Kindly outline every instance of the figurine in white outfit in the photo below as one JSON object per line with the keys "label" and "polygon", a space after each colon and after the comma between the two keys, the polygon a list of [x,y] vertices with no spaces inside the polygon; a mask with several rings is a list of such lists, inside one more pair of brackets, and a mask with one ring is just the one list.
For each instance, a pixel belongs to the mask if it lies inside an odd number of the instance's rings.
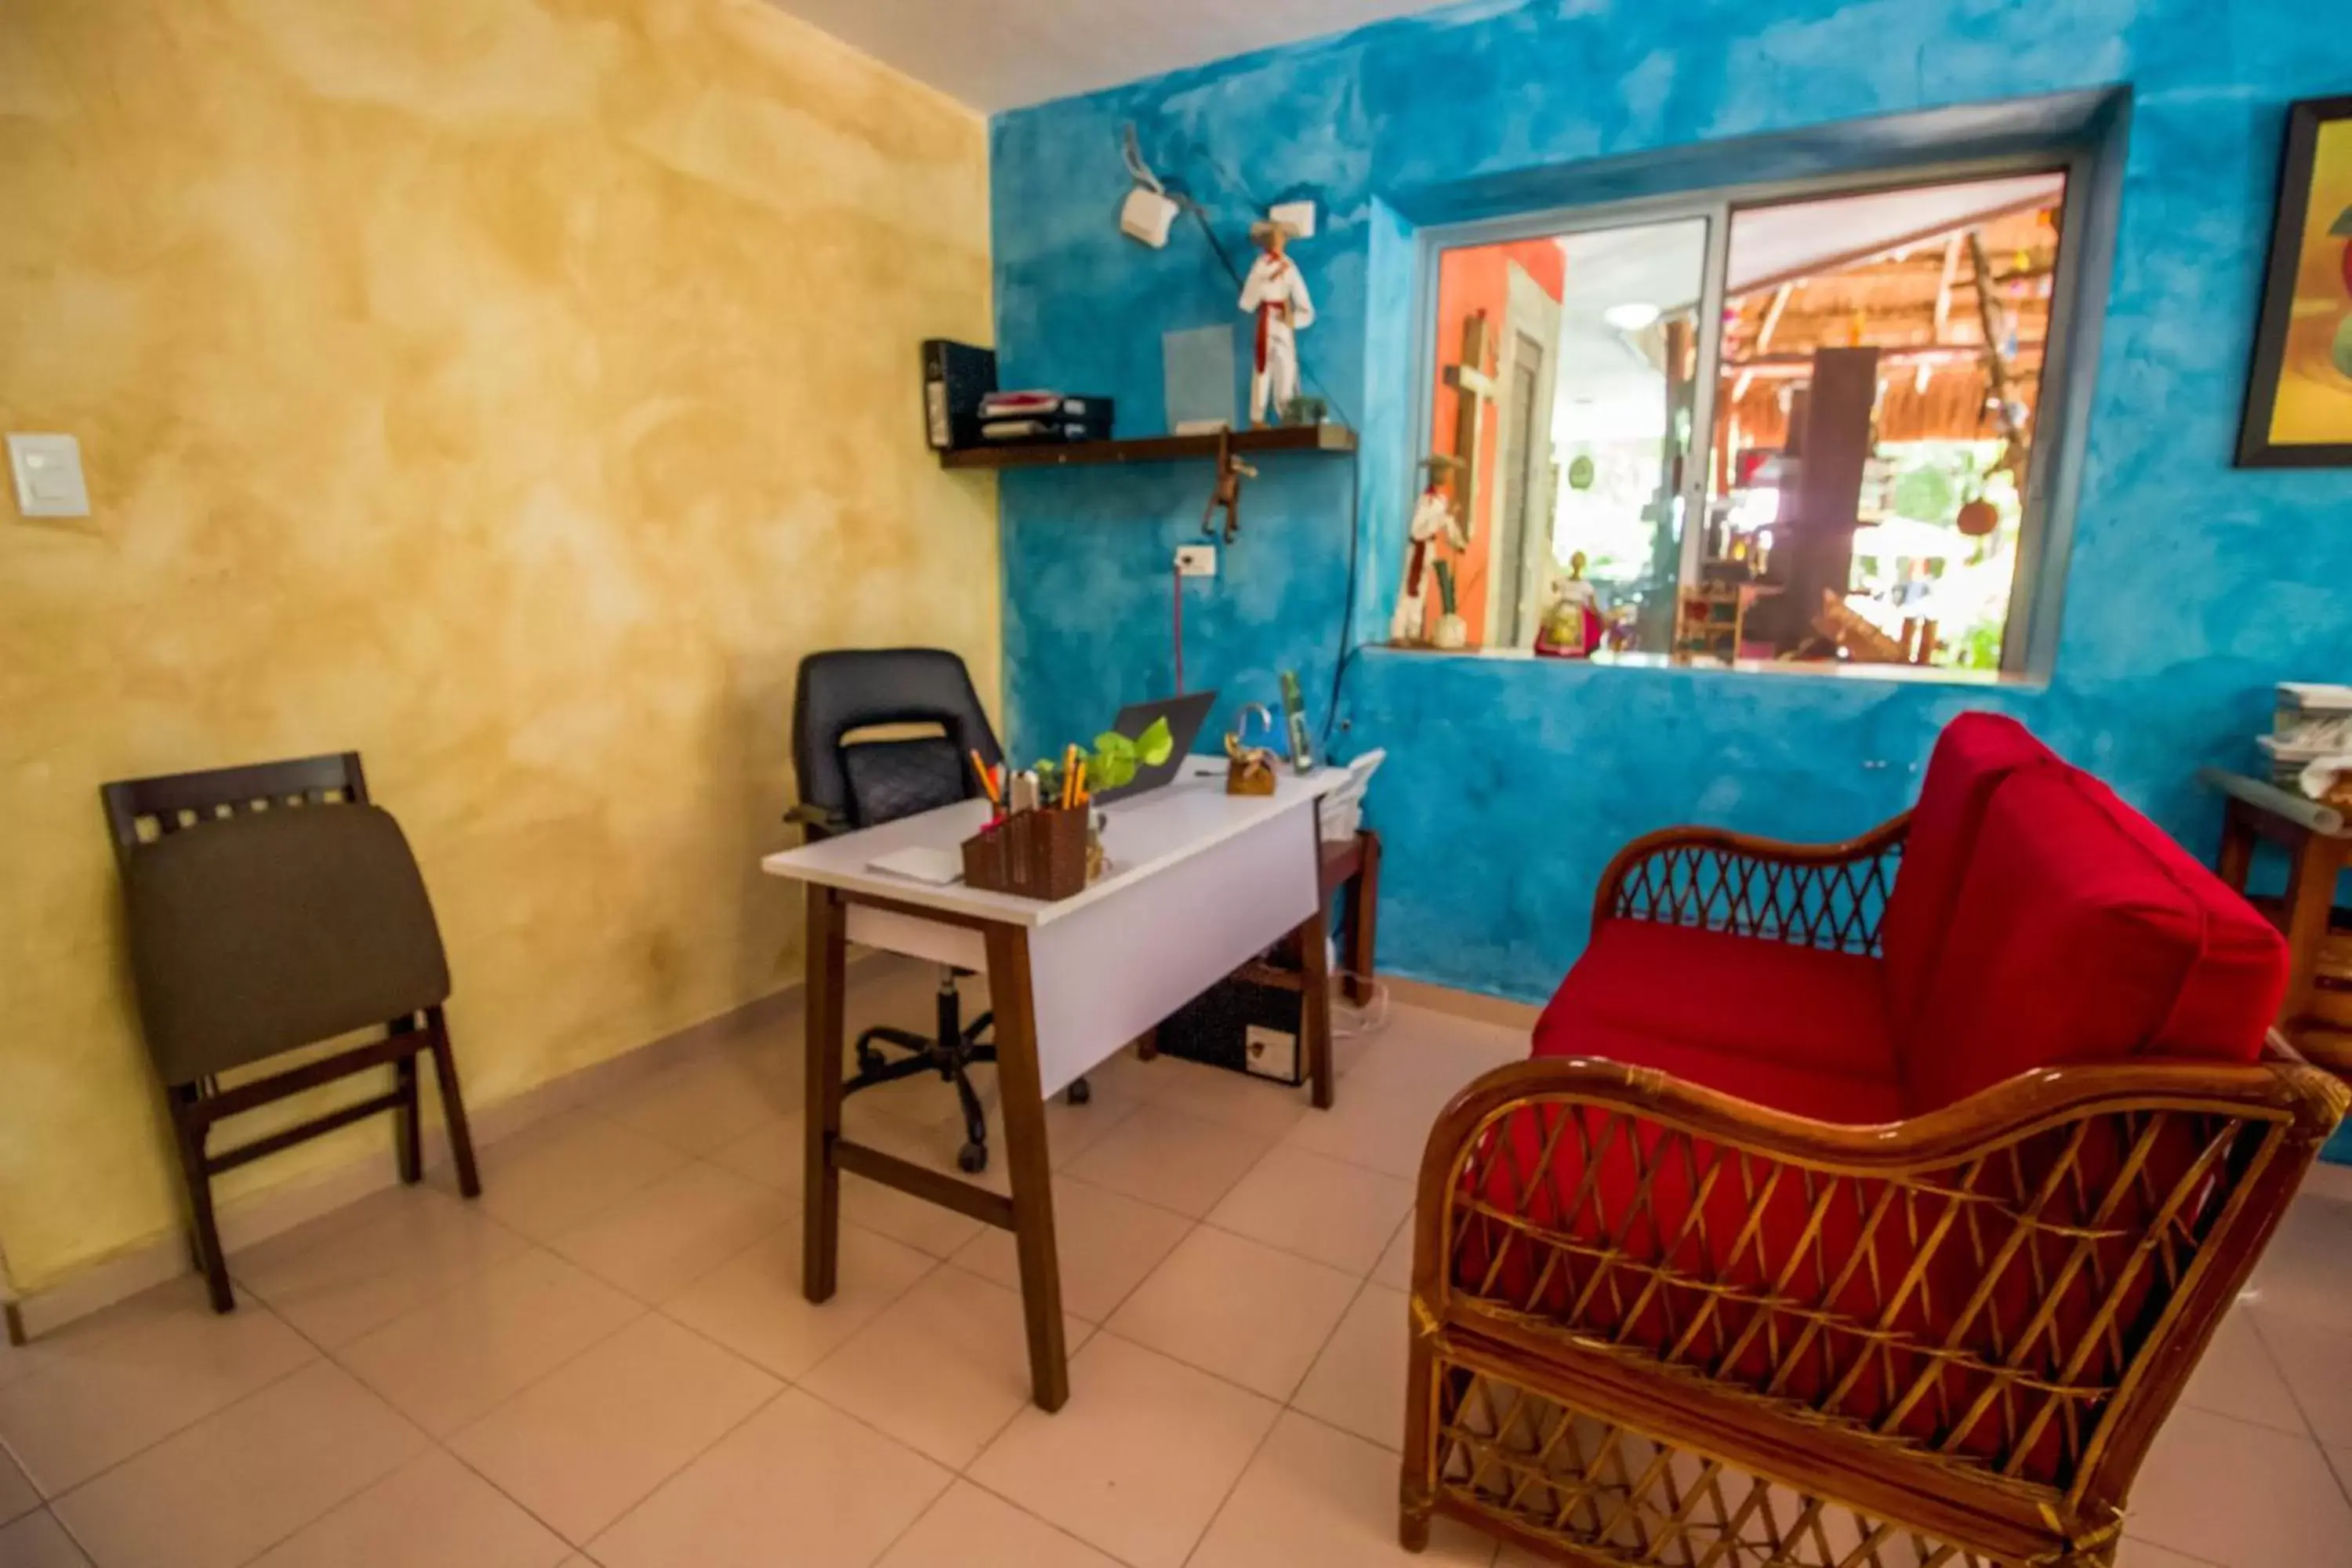
{"label": "figurine in white outfit", "polygon": [[1299,268],[1285,255],[1290,230],[1286,224],[1268,220],[1252,225],[1251,237],[1262,249],[1245,279],[1239,308],[1255,316],[1250,417],[1255,426],[1269,425],[1269,403],[1276,420],[1297,395],[1298,373],[1295,332],[1312,324],[1315,311]]}

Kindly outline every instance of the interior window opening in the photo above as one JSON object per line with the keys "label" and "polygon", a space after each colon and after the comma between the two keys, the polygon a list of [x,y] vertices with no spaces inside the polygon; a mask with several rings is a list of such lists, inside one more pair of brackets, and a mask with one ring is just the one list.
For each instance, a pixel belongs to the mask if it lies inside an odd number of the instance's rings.
{"label": "interior window opening", "polygon": [[2016,666],[2034,542],[2029,499],[2053,321],[2066,175],[2052,170],[1769,203],[1694,197],[1688,215],[1442,250],[1437,273],[1432,440],[1395,641],[1630,662],[1905,664],[1988,672]]}

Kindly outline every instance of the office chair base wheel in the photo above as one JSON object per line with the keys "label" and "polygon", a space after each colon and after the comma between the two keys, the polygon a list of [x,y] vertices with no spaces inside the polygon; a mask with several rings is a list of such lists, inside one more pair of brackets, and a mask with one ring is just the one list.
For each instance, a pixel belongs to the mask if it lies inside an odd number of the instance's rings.
{"label": "office chair base wheel", "polygon": [[1091,1101],[1091,1087],[1086,1079],[1080,1078],[1069,1084],[1066,1091],[1067,1103],[1074,1107],[1084,1107]]}
{"label": "office chair base wheel", "polygon": [[862,1041],[856,1046],[856,1058],[858,1074],[865,1075],[878,1073],[886,1064],[887,1059],[878,1049]]}
{"label": "office chair base wheel", "polygon": [[970,1142],[961,1146],[958,1153],[957,1162],[961,1170],[969,1174],[978,1174],[985,1169],[988,1160],[986,1145],[976,1142]]}

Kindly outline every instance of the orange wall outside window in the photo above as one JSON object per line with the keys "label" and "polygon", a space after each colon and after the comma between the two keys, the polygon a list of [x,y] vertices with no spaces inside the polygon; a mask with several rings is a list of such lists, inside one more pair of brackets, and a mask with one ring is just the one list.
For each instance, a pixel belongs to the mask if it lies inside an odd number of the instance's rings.
{"label": "orange wall outside window", "polygon": [[[1445,383],[1444,371],[1459,361],[1465,321],[1482,310],[1488,320],[1487,363],[1479,368],[1493,377],[1507,325],[1510,267],[1515,264],[1556,301],[1564,296],[1566,257],[1559,243],[1546,238],[1449,249],[1441,258],[1438,289],[1433,415],[1430,451],[1454,456],[1457,408],[1461,394]],[[1442,552],[1454,563],[1458,610],[1469,627],[1471,647],[1482,644],[1486,624],[1489,552],[1493,549],[1496,457],[1500,444],[1500,410],[1491,399],[1482,409],[1474,525],[1468,550]],[[1433,629],[1440,607],[1433,580],[1427,587],[1429,605],[1425,624]]]}

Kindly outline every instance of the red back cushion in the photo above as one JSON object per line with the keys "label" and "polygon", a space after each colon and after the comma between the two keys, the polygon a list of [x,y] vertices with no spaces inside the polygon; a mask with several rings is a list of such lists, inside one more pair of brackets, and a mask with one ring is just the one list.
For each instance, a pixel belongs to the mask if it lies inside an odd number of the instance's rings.
{"label": "red back cushion", "polygon": [[1916,806],[1881,927],[1889,1024],[1898,1037],[1911,1032],[1927,1001],[1939,950],[1967,870],[1985,808],[1995,785],[2018,768],[2041,764],[2062,765],[2060,759],[2015,720],[1991,713],[1969,711],[1949,721],[1937,741]]}
{"label": "red back cushion", "polygon": [[2253,1059],[2284,983],[2284,944],[2253,913],[2176,847],[2159,851],[2160,834],[2095,781],[2067,766],[2018,769],[1996,786],[1988,804],[1921,1016],[1896,1043],[1914,1112],[1935,1109],[2034,1068],[2148,1054]]}
{"label": "red back cushion", "polygon": [[2095,777],[2075,773],[2087,800],[2147,854],[2194,910],[2200,923],[2200,958],[2186,978],[2166,1026],[2145,1048],[2149,1054],[2246,1061],[2255,1060],[2284,997],[2291,963],[2286,942],[2272,923],[2203,864]]}

